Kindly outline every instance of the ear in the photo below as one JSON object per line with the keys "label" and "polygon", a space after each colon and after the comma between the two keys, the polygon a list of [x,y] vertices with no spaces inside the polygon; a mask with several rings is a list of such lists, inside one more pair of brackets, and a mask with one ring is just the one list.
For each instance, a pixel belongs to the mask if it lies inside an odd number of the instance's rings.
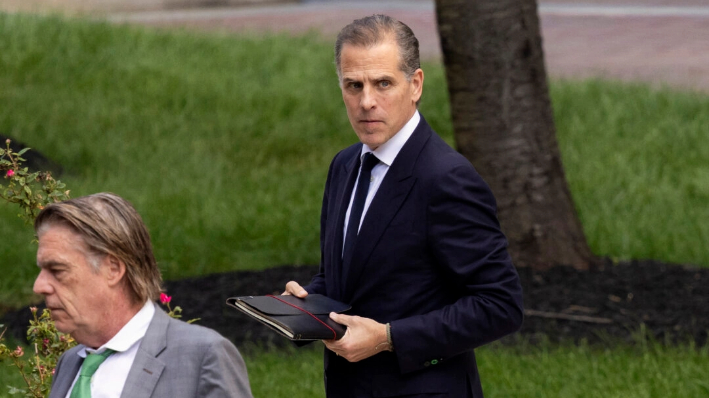
{"label": "ear", "polygon": [[104,259],[103,264],[103,268],[105,276],[109,286],[113,287],[121,283],[126,272],[126,267],[124,263],[116,257],[111,255],[107,255]]}
{"label": "ear", "polygon": [[424,74],[423,70],[419,68],[414,73],[411,77],[410,82],[412,86],[412,99],[415,104],[422,96],[424,78]]}

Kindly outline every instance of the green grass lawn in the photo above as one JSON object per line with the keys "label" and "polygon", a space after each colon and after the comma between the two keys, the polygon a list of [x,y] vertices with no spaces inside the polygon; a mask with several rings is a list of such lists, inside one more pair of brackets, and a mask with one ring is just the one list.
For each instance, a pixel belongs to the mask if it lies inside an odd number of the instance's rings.
{"label": "green grass lawn", "polygon": [[709,146],[709,96],[704,95],[653,90],[646,86],[596,82],[560,82],[551,86],[559,139],[566,175],[590,246],[595,254],[625,259],[652,259],[709,266]]}
{"label": "green grass lawn", "polygon": [[[667,347],[655,344],[632,346],[620,346],[612,350],[580,346],[532,346],[523,343],[513,346],[495,344],[477,350],[478,365],[486,397],[493,398],[656,398],[679,398],[706,397],[709,393],[709,382],[706,377],[709,372],[709,350],[690,347]],[[296,398],[324,397],[322,378],[322,352],[319,348],[279,351],[259,351],[245,356],[255,397],[292,397]]]}
{"label": "green grass lawn", "polygon": [[[707,348],[697,349],[691,346],[669,347],[658,345],[619,346],[610,351],[586,346],[530,346],[523,343],[515,346],[492,345],[477,350],[478,365],[486,397],[492,398],[697,398],[709,396],[709,352]],[[322,362],[322,345],[318,343],[317,347],[283,350],[255,349],[244,353],[254,398],[311,398],[324,397]],[[5,364],[0,364],[0,397],[9,398],[4,387],[8,384],[20,385],[21,379]]]}
{"label": "green grass lawn", "polygon": [[[166,279],[241,269],[261,269],[283,264],[318,264],[319,206],[328,165],[337,150],[356,141],[340,100],[330,48],[314,36],[291,38],[283,36],[260,38],[171,33],[97,23],[33,17],[0,15],[0,111],[0,132],[12,136],[58,161],[67,171],[61,178],[76,196],[102,191],[113,191],[133,202],[149,226],[160,265]],[[0,269],[5,277],[0,279],[0,303],[17,306],[30,300],[32,281],[36,274],[31,231],[15,218],[16,209],[0,204],[0,234],[7,244],[0,245]],[[445,90],[431,90],[427,117],[450,133]],[[441,68],[431,67],[431,85],[443,82]]]}
{"label": "green grass lawn", "polygon": [[[329,161],[338,150],[357,140],[346,118],[336,81],[330,46],[313,35],[298,37],[277,36],[257,37],[172,32],[56,18],[0,14],[0,133],[10,135],[45,154],[65,166],[64,180],[75,196],[110,190],[132,201],[148,224],[164,277],[172,279],[223,271],[266,268],[284,264],[318,264],[318,224],[320,200]],[[605,82],[557,82],[551,86],[560,144],[568,180],[591,247],[599,255],[621,258],[649,258],[708,266],[709,202],[709,97]],[[0,304],[12,307],[31,302],[31,285],[36,273],[31,230],[15,217],[16,208],[0,204],[0,259]],[[452,138],[444,75],[440,64],[427,64],[422,113],[450,143]]]}
{"label": "green grass lawn", "polygon": [[[330,47],[315,36],[234,36],[161,31],[55,18],[0,14],[0,133],[13,136],[65,166],[64,180],[75,196],[110,190],[132,201],[148,224],[164,276],[171,279],[223,271],[266,268],[284,264],[317,264],[319,203],[329,161],[337,150],[355,141],[341,102]],[[552,92],[561,150],[568,179],[589,243],[596,254],[618,258],[647,258],[709,266],[709,205],[709,98],[705,95],[650,89],[644,86],[593,82],[554,82]],[[709,357],[705,348],[645,346],[605,350],[583,346],[495,346],[479,349],[479,365],[487,397],[699,397],[709,395]],[[246,356],[255,397],[323,397],[320,350],[306,349],[298,351],[253,350]],[[36,273],[31,229],[15,217],[16,209],[0,203],[0,309],[25,305],[32,301],[31,286]],[[422,113],[444,138],[453,142],[442,66],[427,64]],[[6,384],[19,384],[7,364],[0,364],[0,397]]]}

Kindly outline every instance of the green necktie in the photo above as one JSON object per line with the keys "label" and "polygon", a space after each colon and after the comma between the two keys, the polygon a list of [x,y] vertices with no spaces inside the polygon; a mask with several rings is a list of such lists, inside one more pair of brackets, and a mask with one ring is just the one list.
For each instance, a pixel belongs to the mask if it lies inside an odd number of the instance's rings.
{"label": "green necktie", "polygon": [[107,359],[107,357],[116,352],[107,348],[102,354],[88,354],[84,361],[80,371],[80,375],[73,388],[71,393],[70,398],[91,398],[91,379],[94,374],[102,363]]}

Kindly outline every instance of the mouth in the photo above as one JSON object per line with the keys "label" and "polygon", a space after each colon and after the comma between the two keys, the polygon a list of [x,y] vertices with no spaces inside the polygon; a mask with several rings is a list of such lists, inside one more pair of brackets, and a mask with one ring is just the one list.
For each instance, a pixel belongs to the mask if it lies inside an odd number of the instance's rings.
{"label": "mouth", "polygon": [[382,121],[378,120],[370,120],[366,119],[364,120],[360,120],[360,123],[366,126],[371,126],[375,125],[379,123],[383,123]]}
{"label": "mouth", "polygon": [[51,306],[47,305],[47,310],[48,308],[51,312],[62,311],[62,308],[58,307]]}

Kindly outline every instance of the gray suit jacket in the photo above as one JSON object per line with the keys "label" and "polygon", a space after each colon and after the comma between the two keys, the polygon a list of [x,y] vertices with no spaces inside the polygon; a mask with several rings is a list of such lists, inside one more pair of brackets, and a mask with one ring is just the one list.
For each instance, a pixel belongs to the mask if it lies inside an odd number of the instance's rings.
{"label": "gray suit jacket", "polygon": [[[188,324],[170,317],[156,305],[155,314],[141,343],[123,389],[121,398],[191,398],[198,397],[219,398],[223,397],[252,398],[245,364],[235,346],[215,331],[201,326]],[[65,398],[68,391],[83,361],[76,353],[84,346],[79,345],[65,352],[59,360],[54,376],[50,398]]]}

